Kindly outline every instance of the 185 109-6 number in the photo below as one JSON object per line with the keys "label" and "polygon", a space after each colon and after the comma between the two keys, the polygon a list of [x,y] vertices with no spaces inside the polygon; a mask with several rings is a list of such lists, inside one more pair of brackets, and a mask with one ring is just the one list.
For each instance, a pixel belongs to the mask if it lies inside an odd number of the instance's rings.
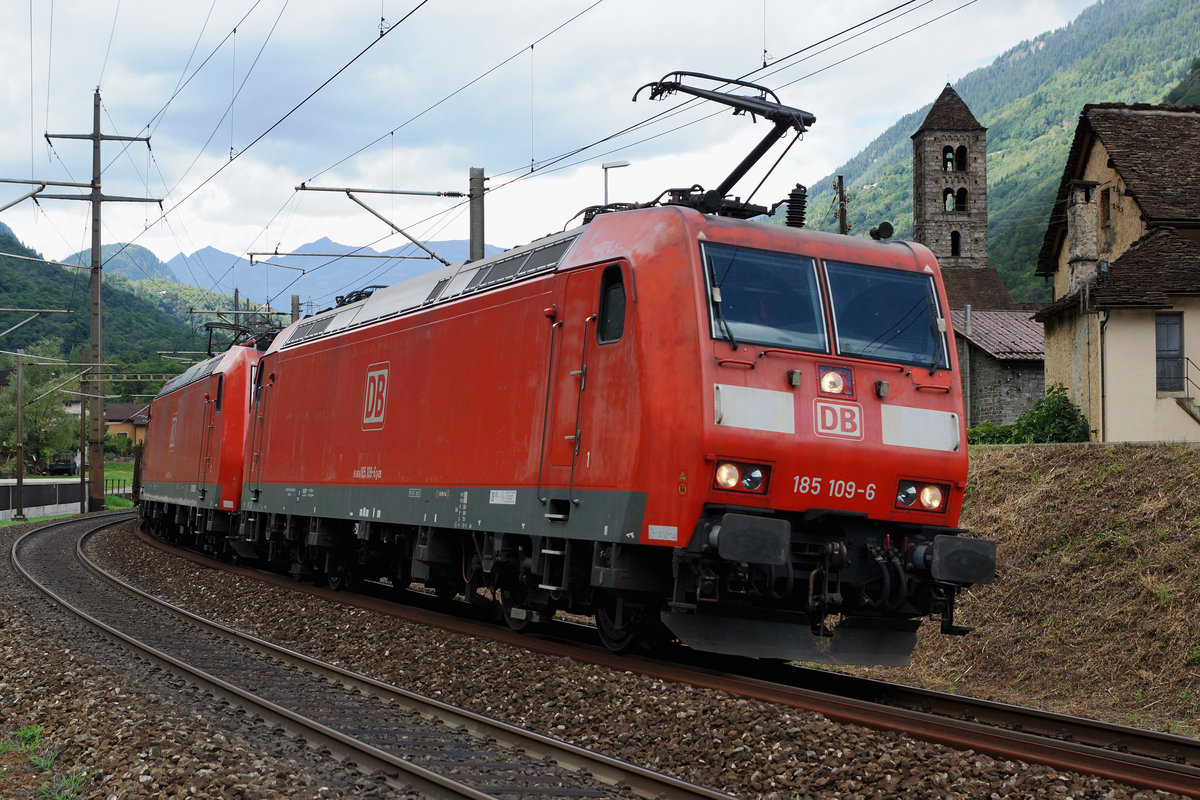
{"label": "185 109-6 number", "polygon": [[861,495],[867,500],[874,500],[876,492],[876,485],[872,483],[860,485],[853,481],[838,479],[823,479],[819,477],[796,475],[793,480],[793,489],[794,493],[818,495],[824,494],[829,497],[852,498]]}

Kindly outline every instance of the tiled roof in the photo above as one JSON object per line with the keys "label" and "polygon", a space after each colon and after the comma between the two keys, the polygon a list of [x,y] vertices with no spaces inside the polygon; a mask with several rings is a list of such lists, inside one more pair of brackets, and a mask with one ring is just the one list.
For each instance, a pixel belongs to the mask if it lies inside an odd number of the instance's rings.
{"label": "tiled roof", "polygon": [[1200,183],[1200,108],[1176,108],[1168,106],[1143,106],[1121,107],[1095,106],[1085,110],[1093,130],[1105,146],[1115,168],[1122,177],[1128,190],[1149,220],[1200,220],[1200,194],[1195,189]]}
{"label": "tiled roof", "polygon": [[976,309],[1007,310],[1013,307],[1011,297],[995,268],[949,268],[943,268],[942,273],[951,308],[956,309],[969,305]]}
{"label": "tiled roof", "polygon": [[1185,237],[1168,228],[1160,228],[1147,233],[1110,265],[1109,275],[1097,279],[1091,291],[1092,307],[1157,306],[1170,305],[1169,295],[1200,295],[1200,243]]}
{"label": "tiled roof", "polygon": [[1200,194],[1194,190],[1200,183],[1200,107],[1179,107],[1160,105],[1107,103],[1085,105],[1079,119],[1037,263],[1037,274],[1052,274],[1057,268],[1057,250],[1066,230],[1066,206],[1072,182],[1082,175],[1093,141],[1098,139],[1109,153],[1112,165],[1121,176],[1127,190],[1150,225],[1169,225],[1200,222]]}
{"label": "tiled roof", "polygon": [[936,130],[986,130],[976,119],[966,104],[948,82],[941,94],[933,104],[924,121],[911,138],[915,137],[927,129]]}
{"label": "tiled roof", "polygon": [[114,423],[121,422],[132,422],[136,424],[144,424],[148,423],[147,412],[150,404],[140,403],[109,403],[105,405],[104,414],[106,422]]}
{"label": "tiled roof", "polygon": [[[1110,265],[1108,275],[1097,277],[1088,291],[1089,309],[1116,308],[1168,308],[1173,305],[1172,296],[1185,295],[1200,295],[1200,243],[1181,235],[1170,228],[1157,228],[1146,234]],[[1079,306],[1081,300],[1078,291],[1060,299],[1036,315],[1037,320],[1047,321],[1063,310]]]}
{"label": "tiled roof", "polygon": [[957,335],[962,336],[993,357],[999,360],[1040,360],[1044,358],[1043,341],[1043,326],[1032,319],[1028,311],[971,311],[971,334],[964,333],[966,315],[963,309],[952,310],[952,320]]}

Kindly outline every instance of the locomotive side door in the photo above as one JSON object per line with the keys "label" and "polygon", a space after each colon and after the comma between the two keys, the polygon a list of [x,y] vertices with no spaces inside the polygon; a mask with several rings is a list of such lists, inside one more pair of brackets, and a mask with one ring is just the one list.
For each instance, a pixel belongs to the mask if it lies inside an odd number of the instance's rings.
{"label": "locomotive side door", "polygon": [[636,371],[630,364],[632,348],[628,336],[623,336],[626,315],[625,266],[617,263],[569,274],[565,287],[562,313],[557,316],[561,326],[552,380],[554,409],[548,437],[550,485],[566,485],[570,492],[582,482],[592,486],[613,485],[621,461],[617,452],[630,441],[627,416],[632,406],[627,388],[636,383]]}
{"label": "locomotive side door", "polygon": [[[202,419],[201,439],[197,467],[196,489],[201,500],[206,498],[209,476],[212,471],[213,451],[213,441],[218,423],[218,414],[220,413],[224,387],[224,375],[219,373],[216,377],[215,398],[207,392],[203,395],[204,408]],[[213,382],[211,376],[209,379],[210,389]]]}
{"label": "locomotive side door", "polygon": [[566,284],[563,308],[558,320],[561,324],[557,362],[554,377],[555,413],[551,430],[550,457],[553,467],[575,467],[583,435],[580,429],[583,394],[587,384],[587,357],[588,333],[595,321],[593,307],[598,275],[595,269],[569,274]]}
{"label": "locomotive side door", "polygon": [[265,377],[269,363],[273,365],[273,359],[269,361],[265,356],[253,370],[254,374],[253,392],[250,399],[251,407],[250,417],[251,421],[248,473],[246,481],[251,488],[253,500],[257,500],[261,491],[262,454],[264,443],[265,416],[269,384]]}

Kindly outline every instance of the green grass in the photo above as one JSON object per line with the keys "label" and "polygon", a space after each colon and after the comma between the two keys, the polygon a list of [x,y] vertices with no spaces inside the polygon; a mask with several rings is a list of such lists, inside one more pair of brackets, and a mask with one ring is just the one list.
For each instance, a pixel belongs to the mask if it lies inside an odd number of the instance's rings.
{"label": "green grass", "polygon": [[87,773],[77,765],[66,773],[55,774],[50,781],[39,786],[38,796],[52,800],[73,800],[81,796],[83,785],[87,778]]}
{"label": "green grass", "polygon": [[[26,758],[33,769],[39,772],[47,772],[52,770],[60,752],[43,746],[44,726],[26,725],[11,735],[0,737],[0,755],[17,752]],[[69,770],[51,775],[49,780],[40,783],[37,790],[37,797],[53,800],[74,800],[80,796],[88,773],[77,764]]]}
{"label": "green grass", "polygon": [[131,485],[133,478],[133,469],[134,465],[132,461],[106,461],[104,465],[104,471],[106,480],[115,479],[120,480],[124,480]]}

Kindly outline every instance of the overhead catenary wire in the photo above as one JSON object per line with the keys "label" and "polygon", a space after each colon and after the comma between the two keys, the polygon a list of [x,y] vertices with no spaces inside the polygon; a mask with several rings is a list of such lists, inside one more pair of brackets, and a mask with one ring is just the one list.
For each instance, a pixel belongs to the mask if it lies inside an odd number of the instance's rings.
{"label": "overhead catenary wire", "polygon": [[[361,58],[401,24],[407,20],[431,0],[420,0],[420,2],[399,21],[365,47],[282,116],[259,134],[248,144],[215,170],[206,178],[173,205],[162,212],[159,219],[175,211],[248,151],[264,139],[316,95]],[[143,235],[144,230],[109,257],[109,261]]]}
{"label": "overhead catenary wire", "polygon": [[115,37],[120,10],[120,0],[116,0],[113,16],[113,20],[108,41],[99,75],[96,82],[97,87],[103,86],[103,77]]}
{"label": "overhead catenary wire", "polygon": [[[594,158],[606,156],[668,134],[713,117],[726,113],[725,109],[713,112],[697,120],[688,121],[665,131],[645,137],[629,144],[614,148],[588,158],[566,163],[571,158],[599,145],[636,130],[661,119],[676,115],[686,107],[699,102],[694,97],[586,145],[571,150],[538,164],[532,170],[526,166],[516,167],[492,176],[497,177],[515,174],[510,180],[490,187],[484,190],[489,194],[536,175],[550,174]],[[784,62],[837,39],[865,26],[869,26],[866,31],[856,34],[853,38],[875,29],[886,22],[886,18],[898,11],[914,4],[918,0],[907,0],[890,9],[799,49],[769,65],[776,68],[776,72],[786,67],[781,66]],[[523,49],[420,113],[385,135],[392,134],[412,121],[510,61],[522,52]],[[439,216],[462,210],[463,202],[437,212],[409,225],[420,225]],[[381,140],[383,135],[367,145],[363,146],[319,173],[316,177],[338,166]],[[856,57],[879,47],[882,43],[859,51],[849,58]],[[742,78],[749,77],[761,70],[756,69],[744,74]],[[928,22],[909,29],[906,33],[917,30]],[[933,0],[926,0],[916,8],[927,5]],[[971,1],[948,13],[966,6],[975,0]],[[903,34],[899,34],[886,41],[892,41]],[[843,64],[848,58],[837,62]],[[586,8],[582,14],[595,5]]]}
{"label": "overhead catenary wire", "polygon": [[[699,100],[692,98],[590,143],[573,149],[545,161],[528,170],[523,166],[496,173],[492,177],[515,175],[507,181],[488,187],[485,191],[490,194],[532,177],[550,174],[593,159],[610,155],[726,113],[724,108],[694,120],[688,121],[666,130],[576,161],[568,161],[573,157],[655,122],[676,115]],[[771,76],[796,65],[783,63],[826,44],[830,46],[800,60],[797,64],[843,43],[838,40],[861,28],[866,28],[844,40],[849,41],[929,4],[934,0],[925,0],[914,8],[903,10],[916,4],[918,0],[907,0],[891,8],[795,51],[769,64]],[[976,0],[968,1],[936,17],[913,26],[883,41],[861,49],[831,65],[804,75],[783,85],[789,86],[879,48],[973,4]],[[750,77],[763,70],[759,68],[743,74],[738,80]],[[425,221],[454,210],[455,206],[427,217]],[[338,164],[366,148],[362,148]]]}
{"label": "overhead catenary wire", "polygon": [[[612,141],[612,137],[605,137],[605,138],[596,142],[591,143],[587,145],[582,148],[576,148],[572,150],[554,157],[554,158],[544,160],[538,164],[536,161],[531,165],[527,163],[520,168],[521,172],[524,172],[532,167],[532,173],[538,175],[551,173],[559,170],[568,168],[578,163],[581,163],[588,159],[578,159],[577,157],[584,154],[585,151],[589,152],[597,148],[597,145],[603,143],[607,141]],[[605,151],[605,156],[609,153],[619,152],[620,150],[626,148],[642,142],[648,141],[653,138],[657,138],[659,136],[664,136],[669,134],[670,132],[679,130],[681,126],[674,126],[668,131],[650,137],[646,137],[638,140],[638,142],[631,144],[623,145],[619,147]],[[178,219],[180,218],[180,214],[176,213],[179,208],[188,198],[192,196],[196,190],[192,190],[188,195],[181,199],[176,202],[172,203],[168,209],[164,212],[160,220],[170,214],[174,216]],[[650,120],[646,120],[634,126],[630,126],[630,131],[636,130],[641,126],[649,124],[650,121],[657,120],[667,116],[675,110],[668,109],[652,116]],[[455,207],[443,210],[432,216],[427,218],[422,221],[427,221],[433,219],[441,214],[449,215],[455,213],[462,213]],[[328,168],[327,169],[331,169],[339,165],[355,155],[361,151],[366,148],[361,148],[355,152]],[[290,208],[294,209],[296,206],[285,203],[283,207],[276,214],[272,219],[272,223],[279,217],[280,213],[286,208]],[[896,10],[913,4],[913,0],[910,0],[910,2],[901,4],[895,7],[888,12],[883,13],[890,13]],[[503,188],[509,184],[505,183],[506,184],[495,185],[491,187],[487,190],[489,193]],[[771,68],[778,68],[780,64],[784,62],[785,59],[778,59],[770,63]],[[209,180],[210,180],[229,165],[224,165],[205,180],[205,184]],[[593,8],[603,0],[597,0],[597,2],[590,5],[585,9],[578,13],[582,14]],[[259,141],[263,136],[268,135],[275,126],[272,126],[273,127],[268,129],[258,138],[253,141]],[[453,94],[445,98],[437,104],[435,104],[426,111],[431,110],[441,103],[453,96]],[[532,125],[533,121],[532,116],[532,110],[531,113],[531,147],[533,143],[533,136]],[[396,130],[401,129],[398,127],[389,132],[388,136],[393,136]],[[186,79],[190,81],[192,77],[197,73],[195,71]],[[531,62],[531,86],[533,82],[532,66]],[[696,120],[689,123],[684,124],[695,124],[702,120]],[[805,50],[810,49],[816,45],[814,44],[803,49]],[[536,158],[536,154],[531,153],[531,159]],[[379,34],[381,39],[386,32],[386,31]],[[755,74],[756,70],[746,74],[748,75]],[[403,123],[400,127],[412,121],[410,120],[407,122]],[[853,30],[855,26],[851,27],[846,30]],[[193,46],[193,53],[196,52],[196,48]],[[484,74],[488,74],[496,68],[494,68],[488,72]],[[178,181],[175,185],[176,189],[179,185]],[[280,121],[287,118],[286,114]],[[529,45],[529,48],[532,50],[533,45]],[[569,23],[571,21],[569,19],[564,25]],[[624,132],[619,132],[615,135],[619,135]],[[722,111],[716,113],[725,113],[723,109]],[[525,48],[521,48],[523,49],[519,52],[523,52]],[[503,61],[502,64],[496,66],[498,67],[503,65]],[[505,175],[503,172],[498,175]],[[248,147],[243,149],[243,153]],[[259,5],[256,1],[255,6]],[[337,74],[332,77],[336,78]],[[714,116],[717,114],[709,115],[710,116]],[[860,27],[863,23],[859,23]],[[804,52],[802,50],[796,52]],[[707,120],[707,116],[703,118]],[[251,142],[251,146],[255,143]],[[859,52],[866,52],[866,50],[862,50],[864,51]],[[319,91],[320,87],[316,90]],[[537,40],[541,42],[541,39]],[[828,41],[827,39],[822,41]],[[173,94],[172,97],[176,97]],[[417,224],[421,224],[419,221]],[[164,105],[164,110],[166,107]],[[318,173],[319,175],[323,173]],[[277,126],[279,123],[276,123]],[[481,78],[484,76],[480,76]],[[791,85],[790,83],[787,85]],[[367,145],[368,147],[371,145]],[[416,7],[419,8],[420,6]],[[531,106],[532,108],[532,101]],[[532,57],[531,60],[532,63]],[[186,73],[186,67],[185,70]],[[169,100],[168,103],[169,106]]]}

